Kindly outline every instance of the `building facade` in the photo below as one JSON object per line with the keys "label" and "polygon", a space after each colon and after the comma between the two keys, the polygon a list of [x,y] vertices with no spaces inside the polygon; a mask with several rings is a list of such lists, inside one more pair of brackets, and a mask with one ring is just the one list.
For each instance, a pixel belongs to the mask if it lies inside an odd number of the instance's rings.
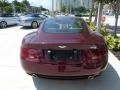
{"label": "building facade", "polygon": [[92,0],[57,0],[55,1],[56,5],[56,10],[59,11],[60,11],[60,10],[63,5],[67,7],[68,6],[70,6],[76,8],[82,6],[88,9],[90,9],[92,6]]}

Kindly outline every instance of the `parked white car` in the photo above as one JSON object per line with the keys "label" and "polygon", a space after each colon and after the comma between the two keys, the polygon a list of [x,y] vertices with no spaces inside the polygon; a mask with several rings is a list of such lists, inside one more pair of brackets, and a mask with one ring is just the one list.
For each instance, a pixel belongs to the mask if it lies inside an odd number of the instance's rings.
{"label": "parked white car", "polygon": [[37,28],[42,21],[47,18],[49,17],[43,14],[29,14],[27,15],[21,16],[19,22],[20,25],[23,26],[29,26],[33,28]]}
{"label": "parked white car", "polygon": [[4,14],[0,16],[0,28],[5,28],[9,25],[13,25],[18,24],[19,20],[19,17],[12,14]]}

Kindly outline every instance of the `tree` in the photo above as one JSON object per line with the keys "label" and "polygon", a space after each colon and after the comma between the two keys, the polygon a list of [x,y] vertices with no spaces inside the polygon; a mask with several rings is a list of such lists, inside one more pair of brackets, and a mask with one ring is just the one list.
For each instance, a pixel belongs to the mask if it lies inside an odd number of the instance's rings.
{"label": "tree", "polygon": [[[0,10],[1,14],[6,13],[12,13],[14,11],[18,12],[19,13],[28,11],[30,7],[30,3],[26,0],[21,1],[23,2],[18,2],[18,0],[11,1],[13,2],[11,3],[10,3],[6,0],[0,0]],[[14,9],[15,9],[16,10],[14,10]],[[14,12],[14,13],[15,13],[16,12]]]}
{"label": "tree", "polygon": [[94,6],[95,17],[94,21],[95,25],[97,24],[97,20],[98,8],[98,4],[100,3],[96,2],[95,1]]}
{"label": "tree", "polygon": [[89,17],[89,21],[91,22],[92,20],[92,16],[94,9],[95,0],[92,0],[92,6]]}
{"label": "tree", "polygon": [[81,6],[73,9],[75,10],[74,11],[78,13],[76,14],[81,13],[86,13],[88,11],[85,7]]}
{"label": "tree", "polygon": [[114,12],[115,16],[115,31],[114,34],[116,38],[117,34],[116,36],[117,32],[117,29],[119,16],[120,10],[120,0],[111,0],[110,6],[111,6]]}
{"label": "tree", "polygon": [[22,3],[27,6],[31,6],[30,5],[29,1],[25,0],[23,0]]}
{"label": "tree", "polygon": [[7,0],[0,0],[0,6],[1,12],[2,14],[6,12],[5,9],[5,5],[6,7],[9,3],[8,4]]}
{"label": "tree", "polygon": [[23,0],[22,3],[25,7],[26,11],[29,12],[30,6],[30,5],[29,1],[25,0]]}
{"label": "tree", "polygon": [[6,6],[4,8],[6,13],[12,13],[12,9],[11,5]]}
{"label": "tree", "polygon": [[99,4],[98,9],[98,13],[97,22],[96,26],[97,24],[97,31],[100,32],[101,26],[101,21],[102,15],[103,5],[107,3],[111,3],[110,2],[115,0],[96,0]]}
{"label": "tree", "polygon": [[97,32],[100,32],[101,26],[101,21],[102,15],[103,5],[105,1],[106,0],[95,0],[99,3],[98,8],[98,12],[97,16],[98,14],[97,18],[97,22],[96,26],[97,28]]}
{"label": "tree", "polygon": [[19,1],[15,0],[11,3],[14,3],[16,10],[17,13],[19,13],[27,11],[26,8],[26,6],[21,2],[17,2]]}
{"label": "tree", "polygon": [[[110,4],[114,12],[115,16],[115,31],[114,34],[116,38],[116,36],[117,28],[119,15],[120,11],[120,0],[103,0],[105,1],[101,0],[96,0],[101,3],[105,3]],[[101,21],[101,20],[100,19],[100,21]]]}
{"label": "tree", "polygon": [[66,7],[67,6],[63,5],[62,4],[61,9],[60,11],[64,13],[66,12]]}

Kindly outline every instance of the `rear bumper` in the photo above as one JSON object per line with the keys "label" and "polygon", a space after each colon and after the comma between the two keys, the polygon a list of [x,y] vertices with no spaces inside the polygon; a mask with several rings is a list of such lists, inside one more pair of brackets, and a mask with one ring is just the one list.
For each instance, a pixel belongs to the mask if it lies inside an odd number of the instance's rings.
{"label": "rear bumper", "polygon": [[[24,69],[26,72],[27,73],[32,75],[33,74],[37,74],[41,75],[57,77],[72,76],[72,77],[75,76],[75,77],[78,76],[85,76],[94,75],[94,76],[98,75],[103,71],[105,70],[107,66],[107,62],[100,66],[100,67],[93,69],[87,69],[82,66],[70,65],[64,65],[54,64],[56,65],[49,64],[45,64],[31,61],[23,60],[21,60],[22,65]],[[61,70],[61,68],[64,68],[64,70]]]}

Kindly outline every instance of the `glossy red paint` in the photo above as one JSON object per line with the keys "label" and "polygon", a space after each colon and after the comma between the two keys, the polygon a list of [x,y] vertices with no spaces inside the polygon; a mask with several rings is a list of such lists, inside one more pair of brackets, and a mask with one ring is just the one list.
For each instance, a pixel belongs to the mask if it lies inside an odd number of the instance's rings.
{"label": "glossy red paint", "polygon": [[[63,34],[57,33],[48,33],[43,31],[43,28],[46,21],[44,21],[41,25],[37,32],[34,32],[29,34],[24,37],[21,48],[21,62],[24,69],[28,74],[37,74],[51,76],[76,76],[93,75],[95,76],[105,70],[108,62],[108,54],[107,47],[105,41],[101,35],[90,30],[85,22],[83,24],[84,31],[80,33],[61,33]],[[49,57],[49,53],[53,52],[57,55],[56,53],[57,51],[62,54],[59,56],[63,57],[64,56],[65,58],[64,54],[70,54],[70,52],[77,52],[77,54],[73,53],[73,56],[70,56],[68,55],[69,58],[73,58],[68,60],[69,59],[62,60],[61,58],[58,60],[54,58],[54,59],[52,58],[56,56],[54,55],[53,54],[51,59],[51,57]],[[75,17],[71,17],[65,16],[70,19],[73,18],[77,18]],[[75,55],[77,55],[77,59],[76,59],[74,58],[74,54]],[[64,17],[58,17],[57,18],[61,19]],[[61,50],[62,52],[62,53],[60,52]]]}

